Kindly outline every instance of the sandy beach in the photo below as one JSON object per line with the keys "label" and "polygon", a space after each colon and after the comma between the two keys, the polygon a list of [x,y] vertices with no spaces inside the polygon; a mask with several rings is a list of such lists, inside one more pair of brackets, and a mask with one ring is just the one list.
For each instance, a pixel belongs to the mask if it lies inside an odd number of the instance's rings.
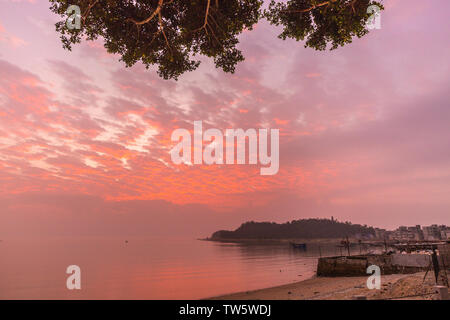
{"label": "sandy beach", "polygon": [[295,283],[258,290],[225,295],[212,298],[214,300],[350,300],[359,295],[365,295],[368,300],[387,299],[400,299],[429,300],[434,298],[434,292],[433,288],[434,282],[433,273],[428,273],[424,282],[425,271],[414,274],[404,274],[384,275],[381,279],[381,290],[369,290],[366,285],[367,277],[314,277],[310,279]]}

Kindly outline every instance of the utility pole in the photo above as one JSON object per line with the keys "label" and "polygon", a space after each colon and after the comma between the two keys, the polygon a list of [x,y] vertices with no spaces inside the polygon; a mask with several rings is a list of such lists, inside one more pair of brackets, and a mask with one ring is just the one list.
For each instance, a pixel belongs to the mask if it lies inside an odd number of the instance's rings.
{"label": "utility pole", "polygon": [[384,241],[385,253],[387,253],[387,246],[386,235],[384,238]]}
{"label": "utility pole", "polygon": [[350,255],[350,244],[348,236],[346,236],[346,243],[348,254],[349,257]]}

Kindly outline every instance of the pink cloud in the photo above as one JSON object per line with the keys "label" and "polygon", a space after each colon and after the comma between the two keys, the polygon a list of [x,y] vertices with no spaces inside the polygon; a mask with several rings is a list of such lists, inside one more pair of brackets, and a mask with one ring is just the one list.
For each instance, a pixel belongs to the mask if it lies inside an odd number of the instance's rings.
{"label": "pink cloud", "polygon": [[[114,62],[118,58],[108,55],[98,42],[85,44],[71,53],[61,51],[57,38],[50,40],[39,33],[29,45],[31,51],[22,54],[32,62],[23,65],[15,60],[17,50],[21,45],[0,24],[0,39],[5,45],[7,58],[2,55],[0,63],[0,190],[4,196],[0,202],[7,204],[8,217],[3,225],[14,224],[13,212],[31,216],[35,206],[57,221],[51,228],[72,222],[78,209],[100,214],[93,219],[98,225],[104,214],[124,213],[133,214],[128,231],[148,218],[135,218],[141,210],[153,210],[163,226],[167,221],[161,216],[168,212],[174,220],[188,210],[188,216],[207,221],[199,227],[199,233],[219,225],[211,220],[225,212],[229,216],[220,223],[232,225],[249,218],[283,221],[300,216],[337,216],[357,222],[374,222],[395,215],[386,225],[411,217],[411,224],[426,221],[420,214],[419,207],[435,210],[431,215],[436,220],[446,218],[449,166],[447,92],[450,45],[441,39],[449,38],[444,8],[438,12],[422,2],[410,1],[406,10],[396,1],[383,13],[382,28],[346,47],[333,52],[314,52],[303,48],[301,43],[276,40],[276,31],[264,23],[242,36],[240,44],[247,60],[239,65],[235,74],[224,74],[206,63],[194,73],[184,75],[178,82],[161,80],[154,72],[139,65],[127,69]],[[250,128],[271,127],[281,129],[280,172],[274,177],[261,177],[257,166],[174,166],[167,151],[171,148],[170,134],[176,128],[191,128],[194,120],[203,120],[206,127],[225,128]],[[52,204],[60,196],[71,205]],[[32,32],[30,25],[24,24],[19,30]],[[115,221],[110,230],[116,230],[122,221]],[[54,218],[60,213],[68,214],[64,219]],[[41,46],[48,46],[48,52],[39,51]],[[404,23],[414,18],[414,26]],[[417,29],[412,38],[410,28]],[[197,216],[193,213],[197,209],[202,212]]]}

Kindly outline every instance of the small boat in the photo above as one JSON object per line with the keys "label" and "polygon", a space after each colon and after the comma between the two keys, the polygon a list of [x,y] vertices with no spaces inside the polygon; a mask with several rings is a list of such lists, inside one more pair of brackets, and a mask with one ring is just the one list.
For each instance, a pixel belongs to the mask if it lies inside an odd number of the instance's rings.
{"label": "small boat", "polygon": [[305,250],[306,250],[307,244],[305,243],[298,243],[290,242],[290,245],[294,248]]}

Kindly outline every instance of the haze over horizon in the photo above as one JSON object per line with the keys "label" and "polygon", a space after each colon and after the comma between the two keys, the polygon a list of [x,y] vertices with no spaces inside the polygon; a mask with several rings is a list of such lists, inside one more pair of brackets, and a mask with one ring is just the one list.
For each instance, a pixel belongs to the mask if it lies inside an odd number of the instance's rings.
{"label": "haze over horizon", "polygon": [[[48,235],[170,235],[207,236],[219,229],[233,229],[248,220],[282,222],[304,218],[329,218],[391,229],[404,225],[450,224],[450,131],[449,84],[450,29],[448,25],[449,1],[388,0],[382,13],[382,27],[344,47],[330,52],[318,52],[303,47],[303,43],[277,39],[279,30],[262,20],[253,31],[242,33],[240,46],[247,60],[238,65],[234,75],[216,69],[210,61],[204,60],[198,70],[184,75],[177,81],[160,79],[154,69],[147,70],[139,64],[127,69],[117,56],[108,54],[100,41],[80,43],[70,52],[63,49],[53,24],[60,19],[49,10],[49,2],[44,0],[1,0],[0,8],[0,237]],[[171,133],[176,128],[192,129],[198,119],[208,128],[280,128],[280,169],[275,176],[261,176],[257,165],[176,166],[170,161]]]}

